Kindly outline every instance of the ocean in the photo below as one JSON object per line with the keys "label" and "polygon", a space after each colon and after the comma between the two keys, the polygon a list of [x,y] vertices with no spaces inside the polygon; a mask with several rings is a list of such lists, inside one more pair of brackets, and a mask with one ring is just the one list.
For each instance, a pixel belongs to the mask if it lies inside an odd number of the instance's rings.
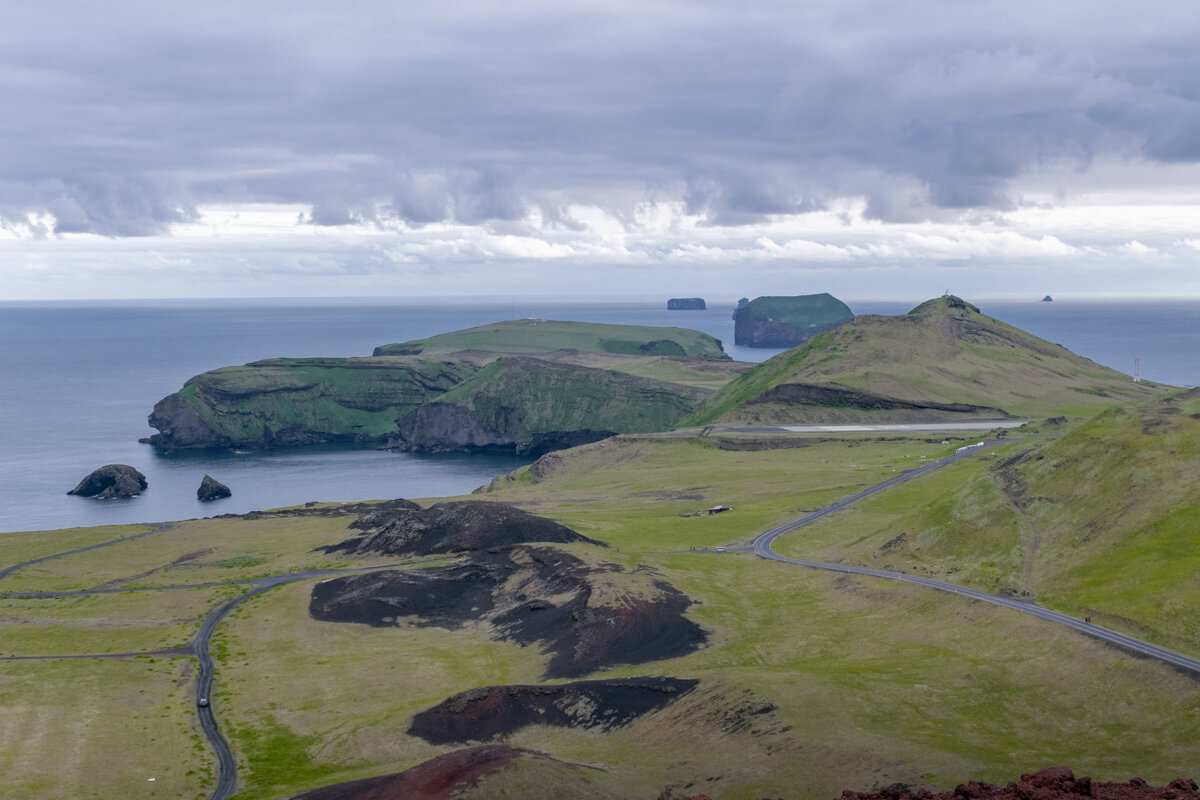
{"label": "ocean", "polygon": [[[0,303],[0,532],[184,519],[322,501],[433,497],[464,494],[529,460],[502,454],[417,455],[347,447],[319,447],[277,452],[159,454],[137,440],[154,433],[145,420],[156,402],[202,371],[276,356],[368,356],[377,345],[414,339],[504,319],[529,317],[696,328],[717,337],[735,360],[761,361],[779,351],[733,347],[732,299],[710,300],[706,311],[667,311],[665,299],[597,302],[532,299],[396,299],[53,302]],[[979,302],[983,312],[1130,375],[1138,358],[1141,378],[1180,386],[1199,384],[1200,300],[1117,301]],[[66,495],[91,470],[108,463],[129,463],[147,475],[149,489],[135,499],[102,501]],[[856,313],[898,314],[910,310],[919,300],[845,300]],[[194,493],[205,473],[231,486],[233,497],[210,503],[198,502]]]}

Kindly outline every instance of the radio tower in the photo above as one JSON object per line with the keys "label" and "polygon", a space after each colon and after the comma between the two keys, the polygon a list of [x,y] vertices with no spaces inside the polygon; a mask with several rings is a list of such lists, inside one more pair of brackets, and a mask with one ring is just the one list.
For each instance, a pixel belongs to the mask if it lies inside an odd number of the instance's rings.
{"label": "radio tower", "polygon": [[1133,378],[1134,382],[1140,382],[1140,358],[1135,357],[1134,362],[1134,376]]}

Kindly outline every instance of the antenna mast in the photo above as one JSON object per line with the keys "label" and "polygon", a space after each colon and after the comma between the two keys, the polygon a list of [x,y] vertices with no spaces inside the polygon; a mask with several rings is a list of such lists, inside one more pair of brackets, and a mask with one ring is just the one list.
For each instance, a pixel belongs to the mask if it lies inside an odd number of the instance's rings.
{"label": "antenna mast", "polygon": [[1135,357],[1134,362],[1134,376],[1133,378],[1134,382],[1141,382],[1140,373],[1140,358]]}

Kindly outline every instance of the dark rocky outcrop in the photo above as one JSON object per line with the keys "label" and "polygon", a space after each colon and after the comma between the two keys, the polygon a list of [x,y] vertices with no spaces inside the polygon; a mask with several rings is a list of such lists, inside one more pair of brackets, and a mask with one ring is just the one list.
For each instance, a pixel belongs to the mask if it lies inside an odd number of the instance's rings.
{"label": "dark rocky outcrop", "polygon": [[703,298],[694,297],[696,298],[673,298],[668,300],[667,306],[668,310],[706,310],[706,304]]}
{"label": "dark rocky outcrop", "polygon": [[661,677],[635,678],[586,681],[552,685],[519,685],[483,687],[454,695],[436,706],[415,716],[408,733],[434,744],[481,742],[504,738],[532,724],[575,729],[596,729],[608,731],[627,725],[639,717],[663,707],[695,687],[698,680]]}
{"label": "dark rocky outcrop", "polygon": [[535,542],[567,543],[576,542],[596,543],[554,521],[502,503],[487,501],[461,501],[436,504],[427,510],[410,501],[397,501],[384,508],[361,516],[349,526],[365,532],[337,544],[318,549],[324,552],[355,554],[373,553],[401,556],[464,552]]}
{"label": "dark rocky outcrop", "polygon": [[313,619],[387,627],[405,625],[454,629],[486,622],[496,640],[539,645],[549,657],[545,672],[548,678],[578,677],[602,668],[677,657],[693,652],[707,640],[704,630],[684,615],[692,601],[667,582],[608,563],[593,565],[554,547],[517,546],[480,551],[451,565],[414,570],[383,571],[336,578],[314,586],[308,608]]}
{"label": "dark rocky outcrop", "polygon": [[148,484],[144,475],[131,466],[122,464],[109,464],[95,470],[85,478],[67,494],[94,497],[100,499],[127,498],[136,496],[146,489]]}
{"label": "dark rocky outcrop", "polygon": [[853,314],[846,305],[827,293],[789,297],[760,297],[737,308],[734,313],[736,345],[755,347],[793,347],[822,332],[853,318]]}
{"label": "dark rocky outcrop", "polygon": [[204,475],[200,486],[197,490],[197,498],[202,501],[210,501],[230,497],[232,493],[229,487],[206,474]]}
{"label": "dark rocky outcrop", "polygon": [[1012,418],[1009,414],[998,408],[961,403],[913,402],[857,390],[845,386],[786,383],[771,387],[746,405],[774,403],[809,405],[870,411],[885,410],[916,410],[936,413],[943,412],[954,415],[968,415],[999,419]]}

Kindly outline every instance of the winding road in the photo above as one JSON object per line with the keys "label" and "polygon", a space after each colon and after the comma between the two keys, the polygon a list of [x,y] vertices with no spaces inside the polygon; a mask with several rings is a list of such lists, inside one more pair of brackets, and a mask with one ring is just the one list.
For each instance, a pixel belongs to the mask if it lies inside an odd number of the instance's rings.
{"label": "winding road", "polygon": [[[747,547],[721,548],[730,551],[751,552],[766,559],[809,568],[907,582],[1011,609],[1062,625],[1140,655],[1158,660],[1200,678],[1200,661],[1184,655],[1041,606],[1031,601],[997,595],[932,579],[893,572],[792,558],[775,553],[772,545],[781,536],[894,486],[977,454],[988,446],[1018,439],[989,441],[961,449],[954,454],[902,473],[761,534]],[[423,561],[359,568],[310,570],[256,578],[171,586],[7,593],[11,597],[47,598],[143,591],[161,591],[239,585],[251,585],[248,590],[222,604],[208,614],[191,645],[180,649],[180,654],[193,653],[200,663],[195,698],[200,724],[216,755],[219,769],[217,783],[209,800],[227,800],[236,789],[237,767],[232,751],[219,729],[212,704],[199,705],[200,698],[212,698],[214,667],[210,652],[211,639],[222,620],[241,603],[273,588],[296,582],[345,574],[417,566],[444,560],[435,558]],[[23,567],[171,530],[172,525],[167,523],[138,534],[42,557],[0,569],[0,580]],[[5,657],[1,660],[47,658],[36,656]],[[97,657],[79,655],[53,658],[76,658]]]}
{"label": "winding road", "polygon": [[867,497],[936,469],[975,455],[987,446],[998,444],[1004,440],[995,440],[961,450],[954,454],[901,474],[759,535],[749,548],[728,548],[729,551],[750,551],[763,558],[810,568],[908,582],[998,605],[1060,624],[1140,655],[1155,659],[1200,677],[1200,660],[1166,649],[1077,618],[1042,607],[1033,601],[1001,596],[937,580],[888,571],[790,558],[773,552],[773,544],[780,536],[842,509]]}
{"label": "winding road", "polygon": [[[235,792],[237,781],[237,764],[231,749],[219,729],[211,702],[214,666],[210,653],[211,639],[221,621],[239,604],[259,594],[286,584],[338,575],[412,567],[443,561],[442,557],[420,561],[356,568],[305,570],[278,575],[236,580],[148,587],[52,591],[20,591],[3,593],[13,598],[48,598],[205,588],[252,584],[251,589],[227,601],[208,614],[191,644],[173,651],[180,655],[194,655],[201,662],[196,684],[195,702],[201,728],[214,751],[218,764],[217,782],[209,800],[226,800]],[[0,580],[23,567],[120,543],[169,530],[174,526],[169,523],[164,523],[141,533],[37,558],[0,569]],[[105,657],[129,657],[137,653],[116,654],[0,657],[0,660],[71,659]],[[206,705],[200,705],[200,698],[210,699]]]}

